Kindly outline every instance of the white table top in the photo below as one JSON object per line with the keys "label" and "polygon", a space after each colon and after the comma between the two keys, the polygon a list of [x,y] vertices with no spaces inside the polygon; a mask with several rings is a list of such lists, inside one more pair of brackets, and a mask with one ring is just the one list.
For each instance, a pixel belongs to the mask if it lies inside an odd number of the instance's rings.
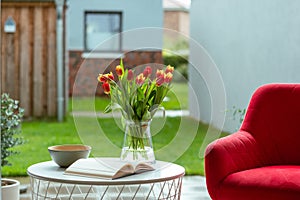
{"label": "white table top", "polygon": [[[185,169],[181,166],[175,164],[162,161],[156,161],[155,170],[129,176],[113,180],[97,178],[93,178],[85,177],[78,176],[64,175],[65,168],[62,168],[52,161],[48,161],[46,162],[38,163],[31,166],[27,169],[27,172],[31,177],[43,180],[56,182],[63,183],[77,184],[94,185],[113,185],[136,184],[142,184],[160,182],[171,180],[181,177],[185,174]],[[107,159],[111,159],[115,160],[120,158],[104,158]]]}

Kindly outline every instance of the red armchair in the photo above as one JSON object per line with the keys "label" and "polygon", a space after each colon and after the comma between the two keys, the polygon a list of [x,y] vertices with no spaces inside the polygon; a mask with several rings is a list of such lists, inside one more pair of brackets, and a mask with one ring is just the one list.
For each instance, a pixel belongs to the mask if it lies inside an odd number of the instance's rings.
{"label": "red armchair", "polygon": [[229,136],[219,139],[208,145],[205,156],[205,168],[207,188],[209,193],[213,200],[293,200],[300,200],[300,84],[269,84],[258,88],[252,97],[246,113],[244,121],[239,131]]}

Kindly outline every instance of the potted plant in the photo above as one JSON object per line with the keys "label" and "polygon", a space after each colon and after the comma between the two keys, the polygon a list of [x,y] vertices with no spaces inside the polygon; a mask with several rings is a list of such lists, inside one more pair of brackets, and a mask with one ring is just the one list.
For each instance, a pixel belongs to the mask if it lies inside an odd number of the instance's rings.
{"label": "potted plant", "polygon": [[[22,138],[15,136],[20,133],[20,128],[21,120],[24,114],[24,109],[19,107],[19,101],[11,99],[8,94],[5,93],[1,95],[1,167],[11,165],[7,159],[9,156],[19,153],[11,148],[15,146],[21,144],[25,141]],[[1,190],[2,200],[6,200],[19,199],[19,185],[20,185],[19,181],[11,179],[1,179]]]}

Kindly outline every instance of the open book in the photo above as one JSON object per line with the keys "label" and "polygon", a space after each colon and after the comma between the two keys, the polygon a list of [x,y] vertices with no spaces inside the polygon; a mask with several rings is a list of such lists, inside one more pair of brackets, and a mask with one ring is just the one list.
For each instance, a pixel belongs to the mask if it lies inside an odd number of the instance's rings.
{"label": "open book", "polygon": [[134,166],[133,164],[127,163],[124,164],[124,162],[115,159],[103,158],[90,158],[86,159],[80,159],[76,161],[65,170],[64,174],[67,175],[72,175],[90,177],[97,178],[112,179],[116,179],[122,177],[154,170],[156,169],[153,166],[146,163],[140,163]]}

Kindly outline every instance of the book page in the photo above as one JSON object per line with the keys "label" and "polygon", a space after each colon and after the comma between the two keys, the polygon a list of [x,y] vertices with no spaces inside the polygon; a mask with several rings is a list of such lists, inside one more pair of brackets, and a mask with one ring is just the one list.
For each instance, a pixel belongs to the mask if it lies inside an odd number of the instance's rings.
{"label": "book page", "polygon": [[63,173],[66,175],[74,175],[86,177],[102,178],[111,179],[114,175],[115,173],[110,171],[100,170],[94,170],[93,168],[92,172],[90,169],[74,168],[70,168]]}
{"label": "book page", "polygon": [[125,163],[119,160],[108,159],[104,158],[89,158],[87,159],[80,159],[76,161],[65,170],[64,174],[66,175],[70,175],[90,177],[96,178],[115,179],[137,173],[142,173],[146,171],[150,171],[155,169],[151,165],[144,163],[140,163],[135,166],[129,163]]}
{"label": "book page", "polygon": [[71,175],[84,176],[98,178],[109,178],[111,179],[118,169],[115,168],[105,164],[105,163],[99,160],[93,159],[79,159],[67,168],[64,173],[66,175]]}
{"label": "book page", "polygon": [[135,169],[135,173],[142,173],[148,171],[152,171],[156,169],[152,166],[148,164],[144,163],[138,163],[140,164],[136,165]]}
{"label": "book page", "polygon": [[120,170],[118,170],[112,178],[112,179],[116,179],[122,177],[130,175],[135,173],[134,170],[134,169],[133,165],[129,164],[125,164]]}

